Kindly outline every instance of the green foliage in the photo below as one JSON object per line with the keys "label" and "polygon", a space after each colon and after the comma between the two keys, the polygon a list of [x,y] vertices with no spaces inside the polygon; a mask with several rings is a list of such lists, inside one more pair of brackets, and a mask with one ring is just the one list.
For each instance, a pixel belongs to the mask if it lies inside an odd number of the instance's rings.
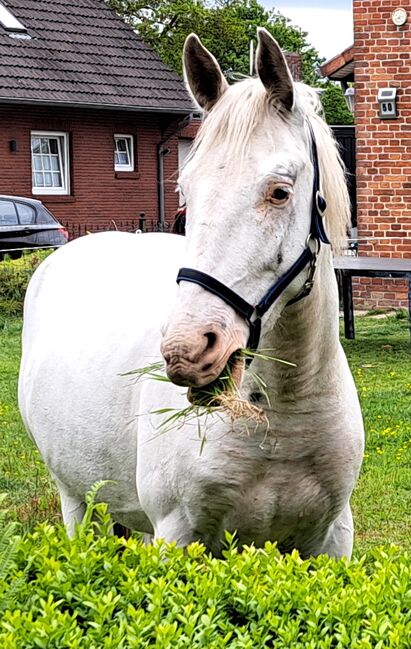
{"label": "green foliage", "polygon": [[256,0],[215,0],[211,2],[204,0],[158,0],[151,2],[148,10],[145,0],[107,0],[110,7],[114,10],[139,32],[144,41],[154,49],[166,64],[181,75],[182,70],[182,52],[185,39],[190,32],[195,32],[217,59],[225,73],[229,70],[245,75],[249,74],[249,46],[251,39],[255,41],[257,27],[265,27],[276,39],[285,51],[298,53],[301,57],[302,80],[310,85],[323,87],[322,101],[327,123],[335,125],[353,124],[353,117],[347,107],[341,88],[336,84],[322,82],[319,78],[318,67],[321,62],[318,51],[307,42],[307,33],[291,23],[289,19],[274,9],[268,10]]}
{"label": "green foliage", "polygon": [[[228,535],[222,559],[212,558],[199,543],[194,543],[185,550],[161,543],[148,547],[134,537],[127,540],[96,533],[89,523],[80,525],[74,538],[69,541],[62,527],[44,524],[18,540],[15,560],[0,580],[0,604],[4,605],[0,623],[0,646],[4,649],[40,648],[49,649],[99,649],[139,647],[172,648],[222,648],[331,649],[408,648],[411,635],[411,557],[397,548],[377,549],[352,562],[331,560],[324,556],[303,562],[297,552],[281,557],[273,544],[267,543],[263,549],[248,547],[238,551],[234,538]],[[15,581],[19,579],[19,588],[9,595]]]}
{"label": "green foliage", "polygon": [[[18,548],[18,544],[20,539],[17,535],[17,523],[8,520],[8,510],[0,510],[0,584],[8,579],[8,587],[5,597],[0,599],[0,612],[8,608],[15,608],[18,593],[23,584],[23,577],[9,579],[10,574],[16,565],[15,560],[17,556]],[[0,494],[0,506],[2,507],[6,498],[6,494]]]}
{"label": "green foliage", "polygon": [[182,50],[185,39],[190,32],[195,32],[220,63],[223,71],[232,70],[237,73],[249,74],[249,44],[251,39],[256,39],[256,27],[265,27],[277,40],[284,50],[301,54],[303,81],[313,85],[318,77],[317,68],[320,61],[318,52],[306,41],[307,34],[298,27],[292,25],[288,19],[275,10],[268,10],[256,0],[216,0],[212,3],[205,0],[156,0],[150,3],[148,9],[145,0],[107,0],[110,7],[114,10],[139,32],[144,41],[156,51],[165,63],[178,73],[182,71]]}
{"label": "green foliage", "polygon": [[[7,510],[0,511],[0,580],[5,579],[10,569],[16,554],[16,550],[17,542],[15,533],[16,531],[16,523],[7,521]],[[0,506],[2,506],[6,498],[5,494],[0,494]]]}
{"label": "green foliage", "polygon": [[325,118],[328,124],[333,125],[350,125],[354,123],[354,117],[348,108],[340,85],[338,85],[330,82],[322,87],[324,91],[321,96],[321,101],[324,111]]}
{"label": "green foliage", "polygon": [[7,259],[0,261],[0,322],[6,316],[10,316],[21,315],[23,311],[23,305],[25,293],[30,279],[35,270],[44,259],[50,254],[50,250],[38,250],[40,251],[30,252],[15,260]]}

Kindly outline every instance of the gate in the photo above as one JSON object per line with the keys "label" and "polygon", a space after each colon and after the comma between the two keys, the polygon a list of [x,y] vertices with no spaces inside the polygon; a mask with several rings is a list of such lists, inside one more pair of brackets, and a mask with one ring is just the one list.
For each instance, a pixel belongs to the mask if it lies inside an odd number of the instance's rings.
{"label": "gate", "polygon": [[347,181],[351,204],[351,209],[352,227],[357,227],[357,213],[356,190],[356,159],[355,136],[355,126],[332,126],[331,128],[335,138],[337,140],[339,147],[341,156],[347,169]]}

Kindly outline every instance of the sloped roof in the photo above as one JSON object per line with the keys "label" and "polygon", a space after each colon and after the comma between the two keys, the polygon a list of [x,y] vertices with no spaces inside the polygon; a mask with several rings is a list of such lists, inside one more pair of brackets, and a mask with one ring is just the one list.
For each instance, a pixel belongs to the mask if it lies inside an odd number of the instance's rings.
{"label": "sloped roof", "polygon": [[339,54],[338,54],[331,59],[327,61],[320,66],[320,72],[323,77],[327,77],[332,80],[349,81],[354,81],[354,45],[352,45]]}
{"label": "sloped roof", "polygon": [[170,70],[133,30],[111,11],[103,0],[2,0],[2,2],[25,27],[30,38],[8,32],[0,23],[0,101],[77,105],[125,109],[189,113],[193,108],[181,78]]}

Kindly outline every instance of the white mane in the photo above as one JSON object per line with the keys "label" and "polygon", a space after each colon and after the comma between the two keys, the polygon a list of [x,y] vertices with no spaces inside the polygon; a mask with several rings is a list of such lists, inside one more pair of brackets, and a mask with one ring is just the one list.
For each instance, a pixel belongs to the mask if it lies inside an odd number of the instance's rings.
{"label": "white mane", "polygon": [[223,145],[226,160],[239,165],[246,159],[247,148],[253,135],[262,122],[268,118],[272,120],[274,134],[276,122],[293,130],[305,128],[303,118],[308,118],[312,125],[317,143],[323,191],[327,204],[325,218],[327,231],[335,251],[339,251],[345,242],[350,221],[350,202],[346,184],[344,165],[339,154],[337,146],[330,129],[320,115],[321,106],[316,91],[301,83],[295,83],[296,107],[292,115],[288,116],[278,111],[274,111],[264,87],[259,80],[250,78],[232,85],[223,95],[205,119],[194,142],[192,155],[203,157],[213,148],[219,145]]}

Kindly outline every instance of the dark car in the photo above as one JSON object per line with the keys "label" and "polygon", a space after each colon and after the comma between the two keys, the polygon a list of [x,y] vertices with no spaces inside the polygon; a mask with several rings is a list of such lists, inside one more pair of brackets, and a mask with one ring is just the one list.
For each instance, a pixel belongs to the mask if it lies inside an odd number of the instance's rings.
{"label": "dark car", "polygon": [[23,249],[44,248],[57,248],[68,242],[68,231],[61,225],[41,201],[29,198],[0,195],[0,260],[6,253],[15,258],[21,255]]}

